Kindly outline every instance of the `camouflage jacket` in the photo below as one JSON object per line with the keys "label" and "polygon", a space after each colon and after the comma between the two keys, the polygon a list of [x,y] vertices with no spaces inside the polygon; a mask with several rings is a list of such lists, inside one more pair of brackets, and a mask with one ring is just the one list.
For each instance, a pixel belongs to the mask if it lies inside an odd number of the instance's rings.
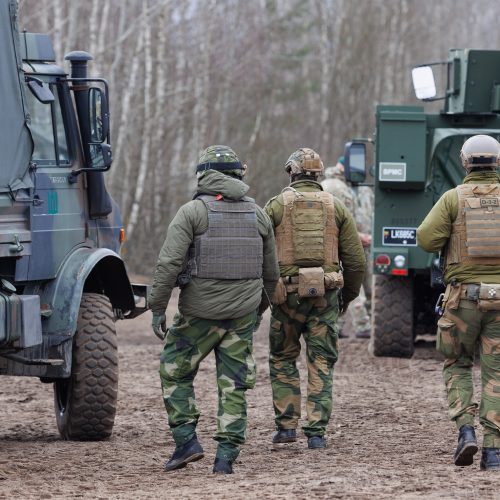
{"label": "camouflage jacket", "polygon": [[353,189],[346,181],[343,172],[339,171],[337,167],[328,167],[327,172],[327,177],[321,183],[323,190],[339,198],[353,216],[359,233],[372,234],[371,226],[373,215],[373,191],[371,187],[365,186],[360,186]]}
{"label": "camouflage jacket", "polygon": [[[450,238],[453,222],[457,219],[459,202],[457,193],[455,189],[451,189],[442,195],[417,229],[417,244],[427,252],[435,252],[442,251]],[[500,283],[500,265],[478,265],[450,264],[445,268],[444,279],[448,283],[453,279],[463,283]],[[500,183],[500,177],[496,171],[484,171],[482,172],[472,172],[465,177],[463,183],[484,184]]]}
{"label": "camouflage jacket", "polygon": [[[261,208],[257,207],[258,230],[263,240],[263,249],[264,255],[262,279],[228,280],[205,279],[193,277],[189,283],[181,289],[179,300],[179,310],[183,315],[209,319],[229,319],[241,317],[257,309],[261,301],[263,286],[271,297],[279,276],[273,229],[269,218]],[[181,207],[168,227],[166,238],[159,255],[149,299],[150,308],[155,312],[164,312],[167,306],[178,275],[181,271],[187,252],[196,235],[203,234],[208,228],[208,217],[206,207],[202,200],[192,200]],[[229,199],[239,199],[247,194],[249,187],[241,181],[214,170],[206,170],[198,180],[198,194],[221,195]]]}
{"label": "camouflage jacket", "polygon": [[[345,206],[338,198],[335,197],[335,219],[339,232],[339,255],[343,269],[344,280],[343,297],[345,306],[358,296],[364,274],[365,264],[365,258],[363,249],[360,242],[353,217]],[[265,209],[272,221],[274,227],[280,226],[283,215],[283,206],[284,208],[283,196],[280,194],[273,198],[266,204]],[[290,186],[300,191],[308,192],[322,190],[321,185],[317,181],[294,181]],[[299,266],[280,266],[280,272],[281,276],[293,276],[298,274]],[[324,266],[325,272],[339,271],[339,266]]]}

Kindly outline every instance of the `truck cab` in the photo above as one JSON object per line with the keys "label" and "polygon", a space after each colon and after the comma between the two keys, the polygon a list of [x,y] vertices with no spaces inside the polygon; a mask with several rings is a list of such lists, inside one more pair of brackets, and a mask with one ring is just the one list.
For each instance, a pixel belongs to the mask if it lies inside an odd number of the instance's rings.
{"label": "truck cab", "polygon": [[[424,106],[407,105],[395,106],[379,105],[376,109],[374,184],[374,206],[371,255],[374,277],[372,293],[372,326],[371,347],[375,355],[410,357],[414,351],[414,342],[417,335],[435,332],[435,303],[443,288],[440,254],[428,254],[417,246],[416,229],[443,193],[461,183],[465,174],[460,161],[459,152],[464,141],[473,135],[487,134],[500,139],[500,51],[491,50],[451,49],[447,61],[418,66],[412,70],[416,96],[424,101],[444,101],[444,108],[438,113],[426,112]],[[346,176],[355,184],[364,181],[365,170],[364,159],[366,142],[354,141],[346,145]],[[433,70],[436,66],[444,69],[446,84],[441,96],[438,97]]]}
{"label": "truck cab", "polygon": [[147,294],[147,287],[130,283],[124,263],[119,253],[124,233],[119,209],[107,191],[103,173],[112,166],[109,121],[109,94],[106,80],[87,77],[87,64],[93,57],[85,52],[71,52],[65,56],[70,65],[70,75],[57,64],[50,38],[44,34],[19,32],[17,24],[17,2],[10,0],[0,4],[0,80],[4,89],[1,95],[0,144],[2,153],[0,163],[0,375],[37,376],[43,383],[53,383],[56,418],[60,434],[67,439],[103,439],[111,434],[115,415],[118,377],[115,319],[133,317],[143,312],[147,306],[137,307],[136,302]]}

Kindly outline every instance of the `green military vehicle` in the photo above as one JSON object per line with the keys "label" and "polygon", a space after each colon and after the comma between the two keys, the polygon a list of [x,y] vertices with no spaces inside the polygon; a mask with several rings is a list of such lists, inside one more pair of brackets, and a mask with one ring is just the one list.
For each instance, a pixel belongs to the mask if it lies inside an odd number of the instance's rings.
{"label": "green military vehicle", "polygon": [[131,318],[145,310],[135,304],[139,296],[146,297],[146,286],[131,285],[119,252],[124,236],[119,210],[106,190],[103,174],[111,166],[111,149],[109,142],[108,88],[104,80],[87,78],[87,63],[92,57],[84,52],[72,52],[65,57],[71,63],[71,78],[57,64],[50,39],[44,34],[19,33],[17,25],[17,1],[1,0],[0,5],[0,163],[0,375],[39,377],[43,383],[53,383],[56,418],[60,434],[67,439],[98,440],[111,435],[116,410],[118,367],[115,318]]}
{"label": "green military vehicle", "polygon": [[[373,170],[375,198],[371,255],[374,277],[372,292],[372,325],[371,348],[376,356],[411,357],[414,351],[414,342],[417,335],[435,331],[435,303],[443,287],[440,256],[428,254],[416,246],[416,229],[434,204],[444,192],[460,184],[465,174],[459,159],[459,152],[464,141],[474,134],[488,134],[500,140],[500,51],[486,50],[452,49],[447,61],[419,66],[412,70],[413,81],[417,97],[424,101],[444,100],[444,107],[440,113],[427,113],[422,106],[395,106],[379,105],[376,110],[375,159]],[[365,141],[354,141],[346,145],[346,175],[354,185],[365,182]],[[442,96],[437,96],[433,70],[435,66],[444,68],[446,87]]]}

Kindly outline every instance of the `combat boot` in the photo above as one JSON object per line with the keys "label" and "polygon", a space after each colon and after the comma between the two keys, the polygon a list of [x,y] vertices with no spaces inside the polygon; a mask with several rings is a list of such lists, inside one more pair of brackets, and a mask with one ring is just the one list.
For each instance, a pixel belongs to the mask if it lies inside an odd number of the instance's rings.
{"label": "combat boot", "polygon": [[199,460],[204,457],[204,451],[195,434],[190,441],[181,446],[177,446],[169,460],[164,465],[164,471],[170,471],[183,468],[189,463]]}
{"label": "combat boot", "polygon": [[474,427],[470,425],[464,425],[459,429],[458,444],[454,454],[454,463],[458,466],[468,466],[473,464],[473,456],[477,453],[478,447]]}
{"label": "combat boot", "polygon": [[272,440],[273,444],[286,443],[295,442],[296,440],[296,430],[294,429],[288,429],[278,428],[278,429],[273,435]]}
{"label": "combat boot", "polygon": [[323,436],[312,436],[308,438],[308,448],[311,449],[322,449],[326,448],[326,438]]}
{"label": "combat boot", "polygon": [[500,471],[500,448],[483,448],[481,460],[480,465],[480,470],[489,470]]}
{"label": "combat boot", "polygon": [[232,463],[232,462],[224,459],[216,458],[215,459],[215,460],[213,468],[213,473],[216,474],[233,474]]}

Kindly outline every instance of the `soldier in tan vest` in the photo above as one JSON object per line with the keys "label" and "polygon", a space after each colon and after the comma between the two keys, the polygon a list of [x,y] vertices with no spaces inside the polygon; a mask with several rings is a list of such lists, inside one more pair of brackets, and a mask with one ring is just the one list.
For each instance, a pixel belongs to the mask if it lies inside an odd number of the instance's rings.
{"label": "soldier in tan vest", "polygon": [[[305,339],[308,373],[307,406],[307,422],[303,429],[308,441],[308,448],[326,448],[325,434],[332,408],[332,390],[333,368],[338,356],[337,345],[338,337],[337,318],[358,295],[364,272],[365,258],[353,218],[342,202],[322,189],[318,181],[324,170],[322,160],[316,152],[308,148],[301,148],[292,154],[285,165],[285,170],[290,176],[291,184],[268,202],[265,209],[273,222],[281,277],[274,294],[270,330],[270,372],[277,432],[273,436],[273,443],[295,442],[301,406],[300,381],[296,361],[300,353],[300,336]],[[340,290],[343,285],[340,304]]]}
{"label": "soldier in tan vest", "polygon": [[497,172],[500,160],[500,144],[490,136],[476,135],[465,141],[461,151],[461,160],[467,174],[462,185],[446,192],[437,202],[417,230],[417,240],[420,247],[429,252],[443,251],[445,259],[444,278],[447,286],[441,307],[445,311],[438,323],[437,348],[445,357],[443,372],[448,398],[450,419],[454,421],[459,431],[458,442],[454,457],[455,464],[459,466],[472,465],[474,455],[478,450],[474,427],[474,418],[477,411],[477,404],[473,402],[472,370],[474,362],[475,346],[479,342],[480,352],[482,390],[479,417],[484,432],[482,457],[480,466],[482,470],[500,470],[500,224],[500,177]]}

